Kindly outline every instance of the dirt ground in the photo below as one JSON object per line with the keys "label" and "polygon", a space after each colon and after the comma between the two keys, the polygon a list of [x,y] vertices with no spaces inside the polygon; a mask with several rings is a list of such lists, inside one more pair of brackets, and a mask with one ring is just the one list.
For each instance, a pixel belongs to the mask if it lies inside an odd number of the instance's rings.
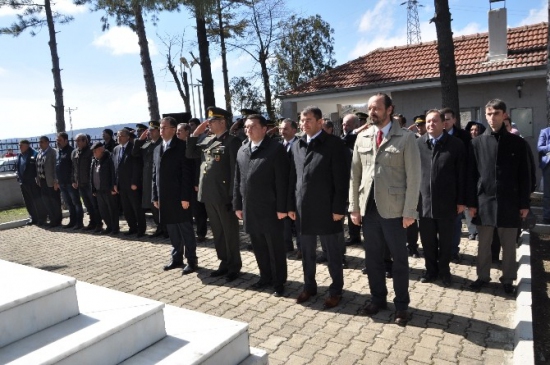
{"label": "dirt ground", "polygon": [[535,364],[550,364],[550,235],[532,233],[531,235],[531,256],[532,278],[532,302],[533,324],[534,338]]}

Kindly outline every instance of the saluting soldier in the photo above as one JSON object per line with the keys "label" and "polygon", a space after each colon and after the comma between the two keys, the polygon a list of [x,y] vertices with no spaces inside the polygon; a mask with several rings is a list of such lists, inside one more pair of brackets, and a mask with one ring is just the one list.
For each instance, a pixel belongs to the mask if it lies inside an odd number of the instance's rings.
{"label": "saluting soldier", "polygon": [[163,142],[159,134],[160,123],[157,121],[150,121],[148,131],[143,124],[138,124],[136,125],[139,137],[135,140],[134,146],[131,154],[136,157],[141,157],[143,161],[143,183],[141,204],[143,209],[150,209],[152,213],[154,221],[157,227],[155,232],[150,236],[155,237],[167,234],[159,222],[159,211],[152,203],[152,189],[153,161],[154,149]]}
{"label": "saluting soldier", "polygon": [[[236,279],[239,275],[242,264],[239,248],[239,225],[237,217],[233,212],[232,201],[233,183],[237,152],[241,145],[241,141],[236,137],[229,134],[228,129],[229,113],[223,109],[210,106],[207,110],[207,120],[199,125],[188,139],[186,154],[187,158],[194,158],[201,157],[200,178],[199,183],[198,200],[204,203],[210,222],[214,238],[214,242],[218,257],[221,261],[218,269],[211,272],[210,276],[215,277],[225,275],[228,282]],[[198,138],[208,127],[212,135],[205,138],[202,142],[198,142]]]}

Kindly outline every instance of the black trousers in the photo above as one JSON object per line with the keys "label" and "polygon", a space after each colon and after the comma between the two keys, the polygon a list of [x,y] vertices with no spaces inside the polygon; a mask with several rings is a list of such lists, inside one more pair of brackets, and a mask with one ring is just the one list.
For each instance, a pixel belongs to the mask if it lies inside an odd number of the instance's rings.
{"label": "black trousers", "polygon": [[[318,236],[322,244],[326,249],[328,264],[328,268],[332,281],[329,287],[329,293],[331,296],[342,295],[342,291],[344,283],[343,278],[343,257],[342,253],[345,245],[341,237],[343,237],[343,232]],[[316,259],[317,235],[301,235],[302,262],[304,275],[304,290],[313,293],[317,293],[317,283],[315,279],[316,271]]]}
{"label": "black trousers", "polygon": [[357,225],[353,223],[349,212],[347,216],[348,227],[348,231],[349,239],[353,241],[361,241],[361,225]]}
{"label": "black trousers", "polygon": [[[276,289],[282,289],[283,285],[287,279],[287,273],[286,250],[283,239],[282,228],[277,234],[250,234],[251,241],[260,273],[261,280],[268,282],[271,282]],[[281,223],[281,229],[283,224]]]}
{"label": "black trousers", "polygon": [[42,200],[51,223],[56,225],[61,224],[62,218],[61,204],[60,189],[56,190],[52,187],[48,187],[45,179],[40,179],[40,189]]}
{"label": "black trousers", "polygon": [[451,258],[453,246],[453,239],[455,232],[454,228],[456,220],[453,216],[453,218],[442,219],[420,218],[420,235],[424,251],[426,271],[427,275],[434,277],[448,277],[450,273],[449,265]]}
{"label": "black trousers", "polygon": [[293,231],[296,231],[296,245],[298,250],[301,250],[300,237],[299,233],[297,231],[298,228],[296,222],[288,217],[283,219],[284,225],[283,237],[285,245],[286,251],[290,251],[294,249],[293,238]]}
{"label": "black trousers", "polygon": [[386,267],[384,259],[385,246],[387,245],[393,259],[392,272],[395,295],[394,302],[396,310],[407,310],[410,300],[408,291],[409,279],[409,272],[408,253],[406,245],[406,229],[403,228],[402,217],[386,219],[381,217],[378,211],[374,200],[367,205],[366,215],[363,218],[363,235],[369,238],[365,240],[366,258],[366,266],[369,284],[372,297],[372,302],[377,305],[382,305],[386,304],[388,292],[385,280],[385,275]]}
{"label": "black trousers", "polygon": [[238,219],[232,209],[230,204],[221,204],[205,203],[206,210],[209,218],[214,238],[214,243],[218,258],[221,262],[218,268],[223,270],[227,269],[229,273],[239,273],[242,267],[240,252],[239,224]]}
{"label": "black trousers", "polygon": [[101,219],[97,203],[97,199],[94,199],[90,186],[88,185],[83,186],[79,185],[78,190],[84,204],[87,210],[90,220],[90,226],[96,226],[101,224]]}
{"label": "black trousers", "polygon": [[207,232],[207,218],[208,218],[206,209],[205,204],[196,200],[196,192],[194,192],[193,211],[193,215],[195,220],[196,226],[196,235],[199,237],[205,237]]}
{"label": "black trousers", "polygon": [[141,204],[142,197],[142,193],[141,189],[133,190],[124,188],[124,189],[119,190],[119,193],[122,205],[124,216],[129,226],[130,231],[136,231],[139,233],[145,233],[147,227],[146,226],[145,212],[144,211]]}
{"label": "black trousers", "polygon": [[[97,201],[100,217],[104,222],[106,226],[107,230],[111,230],[117,232],[120,230],[119,225],[119,218],[118,205],[117,201],[116,196],[111,194],[111,192],[101,192],[97,191],[96,194]],[[98,225],[100,225],[102,221],[98,221]]]}
{"label": "black trousers", "polygon": [[172,224],[166,224],[166,228],[172,245],[172,250],[171,254],[173,263],[183,263],[183,256],[187,259],[189,264],[197,265],[198,261],[196,254],[196,241],[191,221]]}
{"label": "black trousers", "polygon": [[26,208],[31,218],[32,223],[37,223],[41,224],[46,222],[47,214],[42,199],[40,189],[40,187],[33,181],[28,183],[22,183],[20,186]]}
{"label": "black trousers", "polygon": [[414,223],[407,227],[406,232],[407,238],[407,242],[409,249],[418,249],[418,243],[419,227],[417,219],[416,221],[415,219]]}

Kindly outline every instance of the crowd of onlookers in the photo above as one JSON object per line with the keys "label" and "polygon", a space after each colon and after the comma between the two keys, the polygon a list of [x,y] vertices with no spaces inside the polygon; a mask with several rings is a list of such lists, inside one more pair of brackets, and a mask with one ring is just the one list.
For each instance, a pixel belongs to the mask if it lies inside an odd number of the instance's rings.
{"label": "crowd of onlookers", "polygon": [[[170,117],[114,132],[105,128],[102,141],[91,144],[89,136],[78,134],[72,147],[65,132],[57,133],[57,150],[51,147],[47,136],[40,137],[40,149],[32,149],[28,140],[20,140],[16,171],[30,219],[29,224],[54,228],[62,224],[61,200],[69,210],[69,220],[64,229],[80,229],[113,236],[120,233],[119,216],[123,215],[129,227],[124,236],[145,237],[147,226],[144,212],[151,210],[155,226],[153,237],[168,236],[172,244],[171,260],[163,270],[183,268],[182,275],[197,271],[196,242],[204,242],[209,220],[220,265],[209,275],[234,280],[240,275],[241,266],[238,219],[242,221],[260,270],[260,278],[253,288],[273,287],[275,296],[284,296],[287,275],[286,254],[291,253],[303,262],[305,287],[296,300],[301,304],[317,293],[316,263],[326,262],[332,280],[325,303],[326,309],[338,305],[342,296],[346,245],[364,244],[365,264],[363,271],[368,277],[372,300],[360,312],[371,316],[386,307],[386,278],[393,278],[395,295],[395,323],[406,324],[408,317],[408,257],[421,257],[418,244],[420,236],[426,268],[420,282],[427,283],[439,281],[446,287],[453,285],[449,264],[460,261],[459,246],[464,218],[468,227],[469,239],[479,241],[477,264],[478,279],[470,284],[471,289],[478,290],[490,281],[489,272],[492,260],[498,260],[502,248],[502,282],[505,293],[513,294],[516,275],[515,247],[520,228],[529,211],[529,197],[535,186],[535,161],[529,148],[508,116],[505,103],[497,99],[488,102],[485,109],[488,127],[476,121],[469,122],[464,129],[460,128],[455,111],[448,108],[430,110],[413,118],[410,127],[403,115],[395,113],[391,98],[383,93],[368,99],[368,113],[349,113],[336,123],[323,117],[318,107],[308,107],[301,112],[299,122],[285,117],[276,124],[253,110],[244,109],[242,118],[231,124],[230,112],[211,106],[204,122],[194,118],[183,124]],[[538,144],[543,168],[550,154]],[[344,222],[347,216],[348,238],[344,238]],[[84,206],[90,218],[84,226]],[[550,209],[546,209],[544,219],[550,222]],[[342,131],[340,136],[334,136],[335,126]],[[317,254],[318,238],[322,250]]]}

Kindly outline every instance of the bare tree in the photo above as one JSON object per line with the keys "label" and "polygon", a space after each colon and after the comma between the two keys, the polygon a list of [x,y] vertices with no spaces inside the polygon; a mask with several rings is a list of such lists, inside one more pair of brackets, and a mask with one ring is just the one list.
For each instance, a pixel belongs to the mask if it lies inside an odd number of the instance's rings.
{"label": "bare tree", "polygon": [[[183,56],[184,42],[183,34],[181,37],[168,37],[165,39],[159,36],[159,37],[166,48],[166,68],[170,73],[175,83],[181,98],[182,98],[186,112],[191,112],[190,104],[188,75],[184,68],[189,68],[187,61]],[[175,56],[172,52],[172,47],[179,45],[179,55]],[[178,69],[174,63],[174,62],[177,58],[177,61]]]}

